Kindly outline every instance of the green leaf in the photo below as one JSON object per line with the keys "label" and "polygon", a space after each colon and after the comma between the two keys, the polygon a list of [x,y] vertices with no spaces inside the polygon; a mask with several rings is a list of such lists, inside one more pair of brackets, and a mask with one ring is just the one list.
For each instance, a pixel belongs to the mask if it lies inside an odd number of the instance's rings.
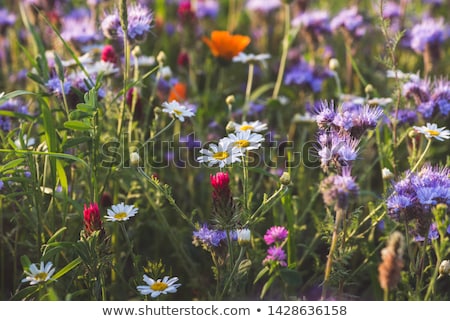
{"label": "green leaf", "polygon": [[26,299],[35,293],[38,292],[39,288],[39,285],[32,285],[34,286],[29,286],[23,289],[17,293],[13,296],[11,298],[12,301],[21,301]]}
{"label": "green leaf", "polygon": [[22,162],[23,164],[24,159],[23,158],[19,158],[11,161],[2,166],[0,166],[0,172],[3,172],[10,169],[17,168]]}
{"label": "green leaf", "polygon": [[249,259],[245,259],[241,261],[238,267],[238,275],[243,276],[247,274],[251,268],[252,264],[251,260]]}
{"label": "green leaf", "polygon": [[55,273],[52,279],[56,280],[58,279],[72,270],[76,267],[82,262],[81,258],[76,258],[76,259],[67,264],[67,265]]}
{"label": "green leaf", "polygon": [[263,299],[265,295],[274,281],[275,281],[276,277],[276,275],[273,275],[264,285],[261,291],[260,298],[261,299]]}
{"label": "green leaf", "polygon": [[63,145],[63,150],[65,150],[72,147],[77,146],[83,143],[88,142],[91,140],[91,137],[85,136],[84,137],[80,137],[72,138],[68,139]]}
{"label": "green leaf", "polygon": [[25,95],[37,95],[34,93],[29,91],[23,90],[17,90],[12,92],[4,94],[1,98],[0,96],[0,103],[1,103],[7,100],[14,98],[18,96]]}
{"label": "green leaf", "polygon": [[264,275],[268,273],[270,269],[266,266],[262,269],[261,270],[256,277],[254,281],[254,284],[260,280]]}
{"label": "green leaf", "polygon": [[30,260],[27,255],[22,255],[20,258],[21,263],[24,270],[26,269],[32,264]]}
{"label": "green leaf", "polygon": [[292,286],[298,286],[302,284],[302,278],[299,272],[293,270],[287,269],[284,269],[280,270],[280,276],[281,278],[287,285]]}
{"label": "green leaf", "polygon": [[53,157],[67,159],[78,162],[81,162],[84,166],[89,167],[87,163],[83,160],[75,156],[68,154],[61,153],[45,152],[41,152],[29,150],[18,150],[0,149],[0,153],[7,153],[26,154],[39,155]]}
{"label": "green leaf", "polygon": [[58,176],[63,192],[66,193],[68,192],[68,182],[67,177],[62,161],[59,159],[57,159],[56,162],[56,168]]}
{"label": "green leaf", "polygon": [[64,127],[69,129],[76,130],[84,131],[89,130],[91,129],[91,125],[85,122],[76,120],[72,120],[64,122]]}
{"label": "green leaf", "polygon": [[56,238],[66,230],[67,230],[67,227],[63,227],[58,230],[51,236],[47,242],[47,243],[51,243],[55,241]]}

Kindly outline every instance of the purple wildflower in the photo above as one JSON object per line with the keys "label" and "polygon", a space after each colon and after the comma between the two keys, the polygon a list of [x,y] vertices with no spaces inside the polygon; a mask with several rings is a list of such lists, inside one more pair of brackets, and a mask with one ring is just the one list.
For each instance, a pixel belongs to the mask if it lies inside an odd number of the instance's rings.
{"label": "purple wildflower", "polygon": [[[150,30],[153,19],[153,14],[149,9],[139,4],[128,6],[128,15],[127,36],[130,41],[135,42],[139,42],[143,41]],[[123,38],[123,31],[120,22],[119,13],[117,9],[105,17],[101,24],[102,31],[105,36],[110,39]]]}
{"label": "purple wildflower", "polygon": [[4,35],[7,29],[8,28],[12,26],[13,26],[16,21],[16,17],[15,14],[11,13],[6,9],[0,9],[0,34],[3,35]]}
{"label": "purple wildflower", "polygon": [[[430,226],[428,234],[428,240],[431,241],[439,238],[439,234],[436,223],[432,223]],[[424,237],[420,235],[416,235],[413,240],[417,242],[421,242],[425,241],[425,237]]]}
{"label": "purple wildflower", "polygon": [[196,3],[194,10],[198,18],[208,18],[213,19],[217,18],[219,10],[219,2],[216,0],[197,0]]}
{"label": "purple wildflower", "polygon": [[75,10],[71,13],[67,15],[63,18],[61,36],[67,41],[71,41],[77,44],[85,44],[99,40],[100,40],[100,35],[94,25],[92,24],[89,10],[84,8],[80,8]]}
{"label": "purple wildflower", "polygon": [[354,38],[359,38],[363,36],[366,32],[366,28],[364,22],[363,16],[358,13],[358,8],[355,6],[347,9],[342,10],[339,14],[332,19],[330,23],[331,29],[334,31],[338,31],[339,29],[343,29],[350,35]]}
{"label": "purple wildflower", "polygon": [[319,10],[313,10],[304,12],[299,15],[291,21],[292,26],[297,27],[301,27],[306,33],[310,38],[313,43],[316,43],[323,35],[331,33],[330,23],[329,19],[329,15],[327,11]]}
{"label": "purple wildflower", "polygon": [[250,11],[254,11],[264,13],[268,13],[271,11],[278,9],[281,5],[282,4],[281,0],[267,0],[263,1],[259,0],[248,0],[246,4],[246,9]]}
{"label": "purple wildflower", "polygon": [[414,26],[411,30],[411,36],[410,45],[413,50],[417,53],[424,53],[427,46],[434,47],[438,47],[448,38],[449,34],[448,30],[448,26],[444,25],[443,19],[426,18],[420,23]]}
{"label": "purple wildflower", "polygon": [[355,198],[359,193],[359,188],[354,179],[350,174],[350,167],[344,167],[341,175],[332,175],[327,177],[321,182],[320,186],[320,190],[323,196],[323,199],[326,205],[330,206],[334,206],[335,211],[341,210],[345,210],[348,206],[351,199]]}
{"label": "purple wildflower", "polygon": [[322,88],[322,84],[325,79],[329,78],[333,75],[329,70],[315,66],[311,65],[305,61],[299,61],[298,63],[288,68],[284,78],[284,82],[286,85],[290,85],[294,84],[307,87],[315,93],[320,92]]}
{"label": "purple wildflower", "polygon": [[319,133],[319,146],[317,147],[319,156],[321,161],[321,166],[324,171],[327,171],[330,166],[340,171],[343,167],[349,167],[357,157],[359,140],[354,139],[347,135],[340,135],[334,130],[327,132]]}
{"label": "purple wildflower", "polygon": [[66,96],[68,94],[71,88],[71,82],[69,81],[64,81],[64,83],[63,84],[59,78],[55,76],[49,79],[46,84],[46,87],[49,93],[56,95],[54,96],[62,97],[63,93],[63,91]]}
{"label": "purple wildflower", "polygon": [[203,224],[203,225],[198,231],[194,231],[193,233],[194,241],[195,244],[200,244],[208,248],[213,247],[219,247],[221,242],[226,240],[226,232],[221,230],[216,230],[208,228],[207,224]]}
{"label": "purple wildflower", "polygon": [[281,247],[273,246],[268,249],[266,258],[263,260],[263,264],[269,264],[274,263],[284,267],[287,266],[286,259],[286,253]]}
{"label": "purple wildflower", "polygon": [[285,227],[281,226],[274,226],[267,230],[267,231],[265,235],[264,236],[264,240],[267,245],[271,245],[271,244],[275,243],[279,244],[285,241],[288,235],[288,231]]}
{"label": "purple wildflower", "polygon": [[[399,109],[397,115],[397,124],[400,125],[407,124],[411,126],[412,125],[417,122],[418,119],[417,112],[413,110],[405,109]],[[395,112],[392,112],[391,116],[395,118]]]}
{"label": "purple wildflower", "polygon": [[437,80],[433,83],[433,88],[431,96],[431,100],[434,104],[435,108],[437,108],[442,115],[447,116],[450,112],[450,82],[446,79],[442,78]]}
{"label": "purple wildflower", "polygon": [[[0,106],[0,110],[4,110],[11,111],[19,113],[27,114],[28,113],[28,109],[26,105],[20,100],[18,99],[9,99],[1,105]],[[0,115],[0,130],[2,130],[6,132],[10,131],[12,128],[13,123],[13,119],[11,117],[5,116]]]}
{"label": "purple wildflower", "polygon": [[426,229],[433,220],[432,208],[437,204],[442,203],[450,205],[450,169],[446,167],[442,168],[425,165],[418,173],[414,173],[407,171],[404,178],[399,181],[394,183],[390,195],[386,201],[388,212],[391,218],[397,221],[403,221],[415,223],[415,234],[422,235],[426,234]]}

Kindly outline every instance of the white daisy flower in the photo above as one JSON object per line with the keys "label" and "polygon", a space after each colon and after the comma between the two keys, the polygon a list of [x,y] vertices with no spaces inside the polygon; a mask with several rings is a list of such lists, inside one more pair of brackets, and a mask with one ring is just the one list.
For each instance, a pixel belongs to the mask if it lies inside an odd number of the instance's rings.
{"label": "white daisy flower", "polygon": [[235,127],[235,131],[245,131],[249,130],[257,133],[267,130],[267,124],[263,123],[258,120],[256,121],[249,122],[245,121],[242,124],[234,123]]}
{"label": "white daisy flower", "polygon": [[170,114],[177,118],[182,122],[183,122],[185,118],[183,117],[191,117],[195,115],[193,111],[189,109],[185,106],[180,104],[177,101],[173,100],[175,101],[161,103],[163,108],[162,111]]}
{"label": "white daisy flower", "polygon": [[22,282],[30,282],[30,285],[35,285],[35,284],[48,281],[54,273],[56,269],[51,267],[53,266],[52,262],[48,262],[45,264],[41,260],[39,268],[34,263],[29,266],[29,270],[23,272],[28,275],[27,276],[26,278],[22,279]]}
{"label": "white daisy flower", "polygon": [[429,139],[435,138],[437,140],[442,141],[445,139],[449,139],[450,137],[450,130],[445,129],[445,127],[438,128],[436,124],[432,123],[434,124],[427,123],[427,124],[428,125],[419,127],[417,126],[412,127],[418,132],[425,135],[426,138]]}
{"label": "white daisy flower", "polygon": [[242,246],[247,245],[250,243],[251,239],[251,232],[249,229],[245,228],[246,229],[239,229],[236,231],[238,244]]}
{"label": "white daisy flower", "polygon": [[231,164],[235,162],[240,162],[243,155],[239,149],[233,147],[232,142],[223,138],[219,142],[218,144],[210,144],[208,149],[201,149],[200,153],[204,155],[198,157],[196,161],[201,162],[208,163],[208,166],[212,166],[218,164],[219,167],[222,168],[226,165]]}
{"label": "white daisy flower", "polygon": [[175,284],[179,280],[178,277],[174,277],[170,278],[166,276],[162,279],[155,280],[151,278],[144,274],[143,281],[148,285],[143,285],[137,286],[137,290],[139,291],[141,295],[148,295],[150,294],[152,298],[155,298],[162,294],[173,293],[177,292],[177,288],[181,286],[181,284]]}
{"label": "white daisy flower", "polygon": [[249,129],[245,131],[239,131],[235,133],[230,134],[223,140],[229,141],[232,146],[243,152],[249,150],[253,150],[257,149],[261,146],[261,142],[264,141],[264,137],[260,134],[256,133],[252,133]]}
{"label": "white daisy flower", "polygon": [[271,55],[266,53],[262,54],[256,54],[258,55],[252,54],[247,54],[242,52],[237,55],[238,56],[233,57],[232,61],[234,62],[251,63],[263,62],[271,57]]}
{"label": "white daisy flower", "polygon": [[123,202],[117,205],[112,205],[112,209],[108,209],[107,212],[108,215],[106,216],[105,217],[107,221],[125,221],[132,217],[136,215],[138,211],[139,210],[133,206],[135,205],[125,205]]}

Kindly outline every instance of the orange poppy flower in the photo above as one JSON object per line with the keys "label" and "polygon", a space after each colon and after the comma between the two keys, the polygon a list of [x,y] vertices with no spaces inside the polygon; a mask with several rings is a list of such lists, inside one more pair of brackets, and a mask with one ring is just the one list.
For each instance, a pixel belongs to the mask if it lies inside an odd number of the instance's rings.
{"label": "orange poppy flower", "polygon": [[168,102],[170,102],[174,100],[181,102],[186,100],[187,96],[187,87],[184,83],[180,82],[178,82],[171,88],[168,99]]}
{"label": "orange poppy flower", "polygon": [[234,56],[236,56],[246,48],[252,40],[248,36],[238,35],[232,35],[227,31],[216,31],[211,32],[211,39],[204,37],[202,39],[208,46],[214,56],[227,62],[231,61]]}

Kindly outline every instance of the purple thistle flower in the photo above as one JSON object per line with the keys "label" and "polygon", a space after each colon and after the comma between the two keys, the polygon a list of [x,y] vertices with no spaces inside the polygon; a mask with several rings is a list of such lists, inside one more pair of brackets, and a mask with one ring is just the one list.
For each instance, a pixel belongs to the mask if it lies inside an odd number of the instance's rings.
{"label": "purple thistle flower", "polygon": [[287,266],[286,259],[286,253],[281,247],[273,246],[268,249],[266,258],[263,260],[263,264],[269,264],[274,263],[284,267]]}
{"label": "purple thistle flower", "polygon": [[449,36],[449,30],[447,25],[444,25],[444,20],[440,19],[426,18],[420,23],[414,26],[411,30],[411,36],[410,45],[413,50],[417,53],[424,53],[427,46],[435,47],[435,46],[439,47]]}
{"label": "purple thistle flower", "polygon": [[364,22],[363,16],[358,13],[358,8],[355,6],[347,9],[342,10],[339,14],[332,19],[330,23],[331,29],[334,31],[338,31],[339,29],[343,29],[348,32],[351,36],[355,38],[359,38],[363,36],[366,32],[366,28]]}
{"label": "purple thistle flower", "polygon": [[101,24],[101,28],[103,33],[106,38],[111,39],[116,39],[122,37],[123,37],[123,33],[120,22],[119,14],[117,10],[115,10],[115,11],[108,15],[104,18]]}
{"label": "purple thistle flower", "polygon": [[326,78],[330,78],[333,74],[328,70],[315,66],[311,65],[305,61],[299,61],[298,63],[288,68],[284,78],[284,83],[287,85],[297,85],[304,86],[316,93],[321,91],[323,82]]}
{"label": "purple thistle flower", "polygon": [[0,9],[0,34],[3,35],[4,35],[7,29],[8,28],[12,26],[13,26],[16,21],[16,17],[15,14],[11,13],[6,9]]}
{"label": "purple thistle flower", "polygon": [[74,42],[78,44],[88,44],[86,43],[97,41],[101,39],[101,35],[100,35],[95,27],[91,22],[90,11],[84,8],[80,8],[82,9],[77,9],[63,18],[61,35],[66,41],[70,41]]}
{"label": "purple thistle flower", "polygon": [[271,11],[278,9],[282,4],[281,0],[267,0],[263,1],[259,0],[247,0],[246,6],[246,10],[259,12],[267,14]]}
{"label": "purple thistle flower", "polygon": [[328,11],[318,10],[313,10],[311,11],[303,12],[298,16],[291,21],[292,26],[297,27],[302,27],[312,38],[315,42],[320,37],[331,32],[329,17]]}
{"label": "purple thistle flower", "polygon": [[132,41],[142,41],[145,39],[146,35],[150,30],[153,19],[153,14],[148,9],[144,7],[139,4],[133,5],[128,8],[128,31],[127,37]]}
{"label": "purple thistle flower", "polygon": [[265,235],[264,236],[264,240],[267,245],[271,245],[271,244],[275,243],[279,244],[285,241],[288,235],[288,231],[285,227],[281,226],[274,226],[267,230],[267,231]]}
{"label": "purple thistle flower", "polygon": [[350,200],[356,197],[359,193],[359,188],[354,179],[350,174],[350,167],[345,167],[342,171],[342,175],[332,175],[327,177],[321,182],[320,186],[320,190],[323,196],[323,199],[326,205],[333,206],[336,211],[340,210],[345,210],[348,206]]}
{"label": "purple thistle flower", "polygon": [[[418,119],[417,112],[413,110],[405,109],[399,109],[397,115],[397,119],[398,125],[400,125],[407,124],[411,126],[415,123],[416,123]],[[395,117],[395,112],[392,112],[390,116]]]}
{"label": "purple thistle flower", "polygon": [[[430,226],[428,234],[428,240],[431,241],[439,238],[439,234],[436,223],[432,223]],[[416,235],[413,240],[417,242],[421,242],[425,241],[425,237],[424,237],[420,235]]]}
{"label": "purple thistle flower", "polygon": [[349,167],[357,157],[359,140],[354,139],[347,135],[341,135],[333,129],[331,131],[320,134],[319,141],[318,154],[321,160],[321,166],[326,172],[331,165],[339,171],[344,167]]}
{"label": "purple thistle flower", "polygon": [[197,17],[200,18],[205,18],[216,19],[218,15],[220,6],[218,1],[216,0],[197,0],[196,2],[196,6],[194,9]]}
{"label": "purple thistle flower", "polygon": [[321,101],[314,111],[317,114],[316,119],[317,124],[320,130],[321,129],[326,129],[330,127],[331,127],[336,116],[336,109],[334,105],[334,101],[329,102],[325,101]]}

